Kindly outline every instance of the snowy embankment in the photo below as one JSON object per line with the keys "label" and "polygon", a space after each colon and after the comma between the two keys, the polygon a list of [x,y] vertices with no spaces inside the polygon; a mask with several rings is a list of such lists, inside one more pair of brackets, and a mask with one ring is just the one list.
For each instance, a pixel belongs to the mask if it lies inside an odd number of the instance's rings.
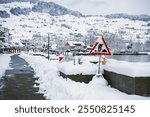
{"label": "snowy embankment", "polygon": [[109,60],[105,66],[104,69],[108,71],[114,72],[116,73],[125,75],[133,77],[150,77],[150,62],[142,62],[144,63],[138,62],[134,62],[118,61],[113,59],[109,59]]}
{"label": "snowy embankment", "polygon": [[[30,52],[26,52],[27,53],[30,55],[36,55],[34,56],[38,55],[36,56],[42,56],[46,58],[48,57],[48,54],[46,53],[41,52],[37,52],[29,51]],[[54,55],[50,55],[50,60],[58,60],[58,56],[57,56],[53,54]],[[25,53],[25,52],[24,52],[24,53]]]}
{"label": "snowy embankment", "polygon": [[63,62],[59,64],[61,65],[58,65],[58,70],[66,74],[67,75],[74,75],[78,74],[87,75],[92,75],[97,73],[97,66],[93,64],[88,62],[84,62],[83,64],[78,64],[77,62],[75,66],[73,62],[74,61],[70,61],[68,62]]}
{"label": "snowy embankment", "polygon": [[[62,78],[59,74],[58,67],[60,63],[56,60],[49,61],[43,57],[37,56],[33,56],[25,54],[23,54],[19,56],[23,58],[34,68],[37,77],[39,77],[38,81],[36,81],[40,84],[38,85],[40,94],[41,93],[44,93],[44,96],[48,99],[57,100],[55,99],[67,100],[65,99],[72,100],[93,100],[98,99],[105,100],[107,99],[112,100],[117,99],[121,100],[130,99],[150,99],[150,97],[145,97],[133,95],[128,95],[108,86],[106,80],[102,78],[98,78],[94,77],[92,81],[88,84],[75,82],[68,79],[67,80]],[[93,68],[88,68],[91,69]]]}
{"label": "snowy embankment", "polygon": [[5,73],[5,70],[9,68],[9,64],[10,60],[11,60],[10,55],[7,54],[7,55],[0,54],[0,80],[1,78]]}

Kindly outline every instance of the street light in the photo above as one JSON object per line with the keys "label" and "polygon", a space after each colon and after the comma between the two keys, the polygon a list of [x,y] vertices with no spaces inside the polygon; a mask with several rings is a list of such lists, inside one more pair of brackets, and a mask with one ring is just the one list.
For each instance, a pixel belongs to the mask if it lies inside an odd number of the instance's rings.
{"label": "street light", "polygon": [[50,33],[48,33],[48,60],[50,60],[50,55],[49,51],[50,39]]}

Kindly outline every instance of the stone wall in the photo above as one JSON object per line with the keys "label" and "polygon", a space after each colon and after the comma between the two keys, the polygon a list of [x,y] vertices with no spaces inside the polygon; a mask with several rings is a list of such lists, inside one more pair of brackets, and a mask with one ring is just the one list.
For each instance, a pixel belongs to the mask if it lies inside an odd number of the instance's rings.
{"label": "stone wall", "polygon": [[89,83],[92,79],[94,75],[84,75],[80,74],[74,75],[67,75],[61,72],[60,71],[60,76],[62,76],[62,77],[67,79],[68,78],[76,82],[80,82]]}
{"label": "stone wall", "polygon": [[104,77],[108,82],[108,84],[112,87],[117,89],[128,94],[133,94],[145,96],[150,96],[150,77],[132,77],[116,73],[104,70]]}

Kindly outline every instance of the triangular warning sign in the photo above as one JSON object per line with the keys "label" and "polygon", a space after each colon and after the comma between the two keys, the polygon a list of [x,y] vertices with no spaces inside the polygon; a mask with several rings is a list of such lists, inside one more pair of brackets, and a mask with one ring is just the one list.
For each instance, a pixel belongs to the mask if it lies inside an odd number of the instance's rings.
{"label": "triangular warning sign", "polygon": [[104,38],[102,37],[98,39],[95,43],[90,52],[90,54],[104,55],[111,55],[111,53]]}

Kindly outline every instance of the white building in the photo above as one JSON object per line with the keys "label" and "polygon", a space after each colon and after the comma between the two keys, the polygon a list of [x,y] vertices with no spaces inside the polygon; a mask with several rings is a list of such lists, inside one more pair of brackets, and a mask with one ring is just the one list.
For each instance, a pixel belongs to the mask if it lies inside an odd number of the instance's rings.
{"label": "white building", "polygon": [[86,45],[82,42],[72,41],[67,41],[65,45],[65,49],[71,51],[82,51],[86,49]]}
{"label": "white building", "polygon": [[1,24],[0,26],[0,48],[9,46],[10,40],[11,40],[11,36],[9,32],[9,29],[8,29],[4,27],[3,28]]}

